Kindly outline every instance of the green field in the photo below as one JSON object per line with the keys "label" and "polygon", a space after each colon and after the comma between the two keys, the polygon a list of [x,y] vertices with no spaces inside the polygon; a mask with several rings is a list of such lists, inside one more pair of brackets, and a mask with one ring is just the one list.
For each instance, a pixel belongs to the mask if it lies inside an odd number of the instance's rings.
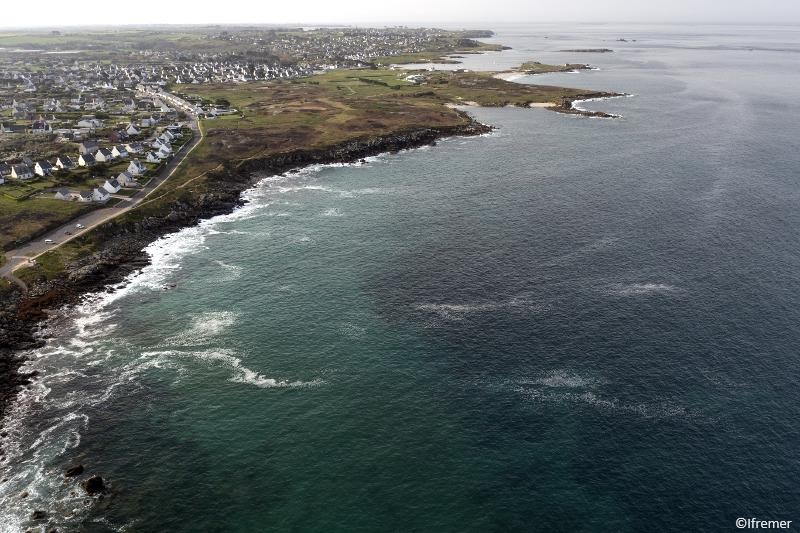
{"label": "green field", "polygon": [[523,64],[515,70],[529,74],[539,74],[561,72],[568,72],[576,70],[582,70],[590,68],[587,64],[575,64],[555,65],[545,64],[535,61],[530,61]]}
{"label": "green field", "polygon": [[33,236],[40,234],[52,228],[57,227],[66,221],[94,208],[90,205],[38,197],[23,201],[16,201],[0,195],[0,249],[7,249],[12,248],[18,243],[27,241]]}

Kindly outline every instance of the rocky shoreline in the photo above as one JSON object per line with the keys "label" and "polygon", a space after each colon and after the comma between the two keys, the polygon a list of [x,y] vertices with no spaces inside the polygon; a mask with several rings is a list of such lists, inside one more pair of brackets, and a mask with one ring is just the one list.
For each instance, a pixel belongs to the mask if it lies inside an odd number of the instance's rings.
{"label": "rocky shoreline", "polygon": [[559,105],[555,105],[547,108],[553,111],[566,114],[578,115],[593,118],[619,118],[621,116],[601,111],[592,111],[576,107],[575,102],[582,102],[602,100],[627,96],[626,94],[602,92],[596,92],[594,93],[588,93],[575,99],[565,99]]}
{"label": "rocky shoreline", "polygon": [[[102,247],[91,256],[71,264],[60,278],[31,286],[26,294],[14,286],[0,296],[0,429],[7,409],[20,390],[29,384],[34,375],[19,370],[25,361],[19,353],[39,346],[44,342],[38,334],[43,323],[54,310],[77,303],[81,296],[121,281],[129,274],[149,264],[149,256],[143,251],[146,246],[165,235],[196,224],[201,220],[228,213],[242,205],[241,193],[259,180],[255,173],[279,174],[313,164],[352,163],[371,156],[429,145],[444,137],[478,135],[490,132],[493,128],[470,119],[469,123],[460,126],[412,129],[374,138],[359,138],[325,149],[299,149],[245,162],[235,168],[228,168],[214,174],[210,190],[190,201],[172,204],[163,216],[146,218],[134,224],[125,225],[112,221],[96,229],[95,234],[101,237]],[[0,448],[0,460],[4,452]]]}

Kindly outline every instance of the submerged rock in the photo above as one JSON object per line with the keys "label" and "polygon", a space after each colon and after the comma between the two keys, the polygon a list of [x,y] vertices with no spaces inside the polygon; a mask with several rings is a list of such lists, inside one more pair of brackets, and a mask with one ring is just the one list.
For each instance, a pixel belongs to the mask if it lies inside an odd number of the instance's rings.
{"label": "submerged rock", "polygon": [[83,482],[82,486],[86,492],[90,495],[100,494],[106,490],[105,484],[103,478],[100,476],[95,475]]}
{"label": "submerged rock", "polygon": [[39,510],[35,510],[31,515],[31,519],[34,520],[42,520],[47,518],[47,513],[44,511]]}
{"label": "submerged rock", "polygon": [[76,464],[78,465],[71,466],[66,469],[64,473],[65,477],[73,477],[81,475],[84,471],[84,468],[82,464]]}

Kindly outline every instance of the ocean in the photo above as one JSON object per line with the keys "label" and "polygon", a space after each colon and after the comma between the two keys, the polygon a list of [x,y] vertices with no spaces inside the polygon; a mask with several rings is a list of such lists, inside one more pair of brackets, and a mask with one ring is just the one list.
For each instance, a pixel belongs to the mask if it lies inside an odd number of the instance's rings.
{"label": "ocean", "polygon": [[[529,60],[590,63],[599,70],[521,77],[515,81],[624,92],[632,96],[582,105],[622,116],[613,120],[569,116],[540,109],[468,109],[480,121],[498,127],[488,136],[447,139],[432,147],[375,157],[359,165],[313,167],[263,180],[246,194],[244,208],[165,237],[147,248],[153,263],[115,289],[91,296],[51,325],[47,345],[29,354],[40,379],[20,399],[5,427],[7,456],[0,466],[0,532],[18,532],[45,524],[29,521],[32,510],[46,510],[49,526],[65,531],[477,531],[730,531],[738,517],[800,521],[800,140],[799,69],[800,29],[794,27],[543,25],[500,27],[493,41],[513,46],[512,51],[467,57],[460,67],[498,71]],[[101,500],[90,499],[61,473],[74,462],[103,477],[112,491]],[[559,49],[614,48],[607,54],[563,52]]]}

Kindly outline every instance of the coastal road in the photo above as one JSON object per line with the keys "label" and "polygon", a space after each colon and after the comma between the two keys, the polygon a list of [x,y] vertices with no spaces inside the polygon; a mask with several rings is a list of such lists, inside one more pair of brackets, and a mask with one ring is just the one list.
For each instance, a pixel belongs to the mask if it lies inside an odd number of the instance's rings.
{"label": "coastal road", "polygon": [[[15,270],[35,259],[42,254],[59,246],[136,207],[160,188],[173,174],[177,168],[202,140],[203,135],[197,118],[193,116],[190,126],[193,131],[192,139],[177,151],[173,157],[149,183],[134,195],[121,201],[116,206],[98,209],[84,215],[74,218],[67,223],[18,248],[5,252],[6,261],[0,268],[0,276],[8,279],[26,289],[24,283],[12,274]],[[54,244],[46,244],[45,240],[52,240]],[[78,229],[79,224],[85,228]],[[67,236],[66,231],[72,234]]]}

